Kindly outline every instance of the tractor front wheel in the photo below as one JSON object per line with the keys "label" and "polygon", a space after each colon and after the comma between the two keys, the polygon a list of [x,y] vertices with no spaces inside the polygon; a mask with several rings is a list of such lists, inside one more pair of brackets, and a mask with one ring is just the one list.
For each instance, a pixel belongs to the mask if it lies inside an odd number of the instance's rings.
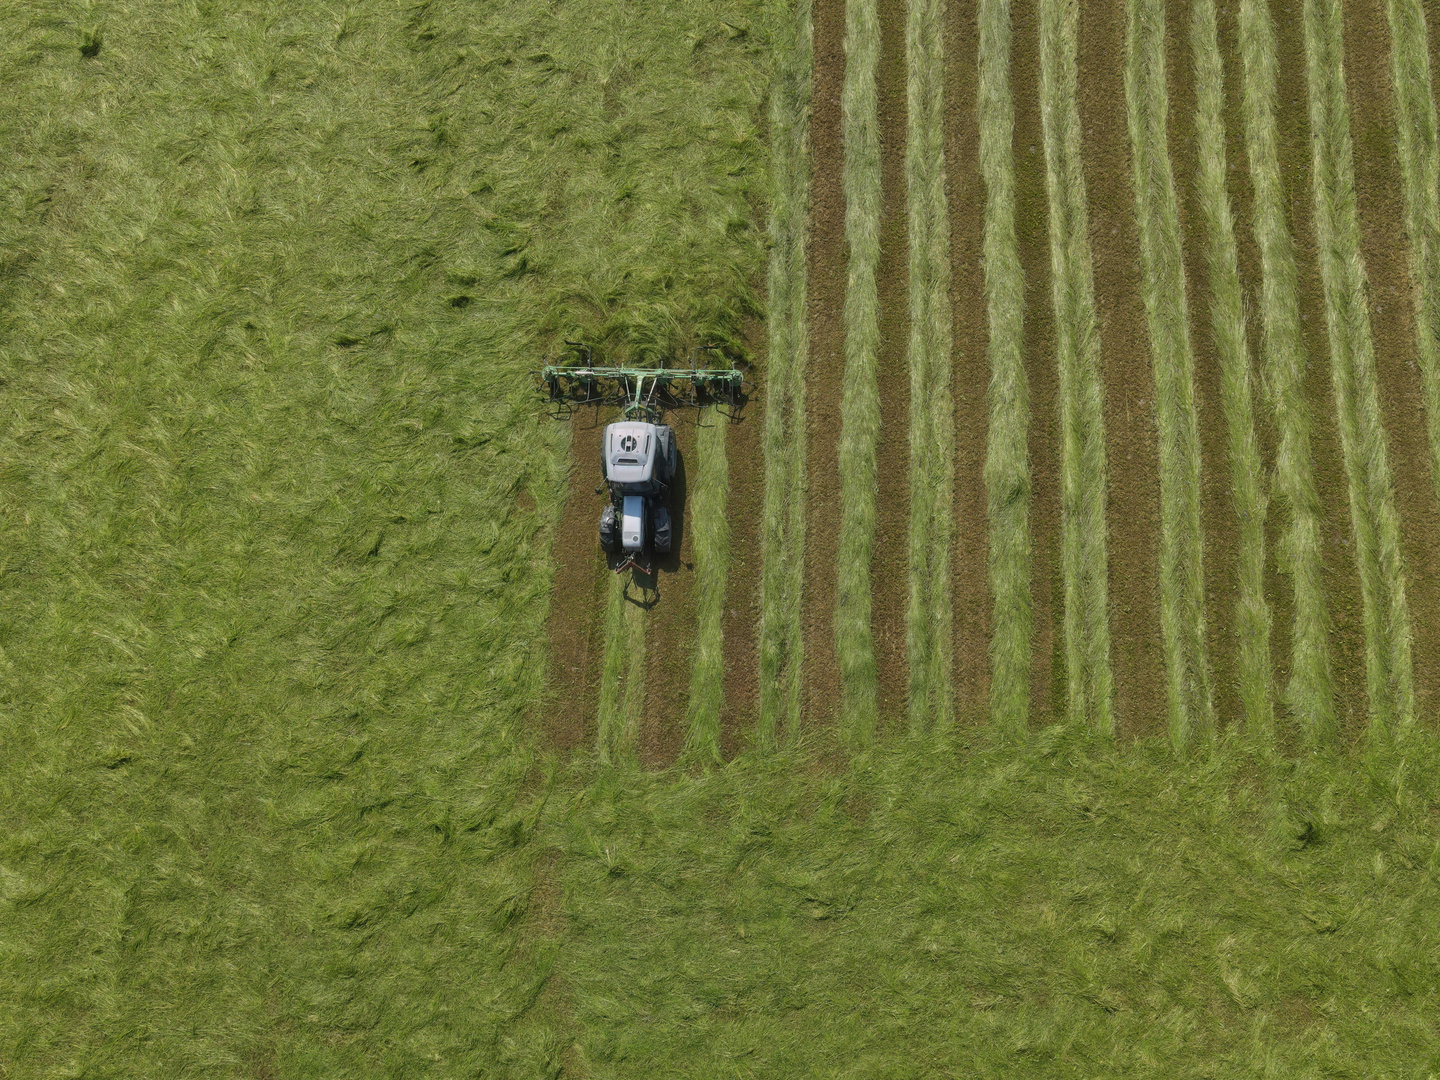
{"label": "tractor front wheel", "polygon": [[661,506],[656,506],[653,512],[653,550],[658,554],[666,554],[670,552],[672,543],[672,531],[670,514],[668,508]]}

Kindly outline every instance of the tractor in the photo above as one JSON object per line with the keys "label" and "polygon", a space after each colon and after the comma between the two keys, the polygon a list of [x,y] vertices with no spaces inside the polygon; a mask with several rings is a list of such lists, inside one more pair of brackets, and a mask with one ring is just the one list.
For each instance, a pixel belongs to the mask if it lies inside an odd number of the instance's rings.
{"label": "tractor", "polygon": [[677,465],[677,450],[673,431],[669,426],[644,420],[625,419],[606,426],[602,440],[602,489],[608,486],[610,501],[602,511],[599,523],[600,544],[605,553],[622,556],[622,565],[643,562],[647,551],[660,555],[669,554],[672,542],[672,527],[668,500]]}
{"label": "tractor", "polygon": [[717,346],[705,346],[691,354],[689,367],[639,368],[595,365],[591,346],[566,340],[572,353],[568,362],[546,365],[540,373],[541,391],[563,413],[585,404],[622,408],[621,418],[605,426],[601,442],[602,483],[595,494],[609,494],[599,520],[599,541],[617,573],[629,568],[651,575],[651,556],[669,554],[674,537],[669,499],[680,459],[673,429],[662,422],[665,408],[728,404],[732,417],[743,403],[747,387],[743,371],[732,363],[726,368],[699,368],[698,354],[717,350]]}

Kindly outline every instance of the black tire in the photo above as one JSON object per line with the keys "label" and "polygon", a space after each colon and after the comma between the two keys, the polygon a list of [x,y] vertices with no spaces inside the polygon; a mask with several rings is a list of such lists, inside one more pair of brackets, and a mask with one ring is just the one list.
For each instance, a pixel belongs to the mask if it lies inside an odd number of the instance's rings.
{"label": "black tire", "polygon": [[618,551],[620,546],[619,527],[615,508],[612,504],[606,506],[602,512],[599,525],[599,536],[602,549],[610,554]]}
{"label": "black tire", "polygon": [[657,440],[659,444],[662,476],[659,478],[668,485],[673,479],[676,467],[676,443],[672,427],[661,425],[657,427]]}
{"label": "black tire", "polygon": [[656,506],[652,514],[653,527],[652,548],[658,554],[666,554],[670,552],[672,543],[672,529],[669,509],[663,506]]}

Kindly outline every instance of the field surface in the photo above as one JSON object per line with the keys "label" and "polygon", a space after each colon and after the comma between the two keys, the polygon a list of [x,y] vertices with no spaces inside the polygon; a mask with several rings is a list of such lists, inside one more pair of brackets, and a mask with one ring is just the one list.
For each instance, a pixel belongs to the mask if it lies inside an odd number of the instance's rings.
{"label": "field surface", "polygon": [[[1414,0],[1069,3],[1055,0],[682,0],[657,4],[16,1],[0,15],[0,671],[0,1077],[1282,1076],[1426,1076],[1439,1071],[1440,752],[1432,734],[1440,682],[1440,383],[1435,9]],[[741,406],[671,412],[681,451],[676,551],[646,575],[609,574],[597,546],[599,410],[547,411],[532,373],[569,338],[638,366],[681,361],[702,344],[750,373]]]}

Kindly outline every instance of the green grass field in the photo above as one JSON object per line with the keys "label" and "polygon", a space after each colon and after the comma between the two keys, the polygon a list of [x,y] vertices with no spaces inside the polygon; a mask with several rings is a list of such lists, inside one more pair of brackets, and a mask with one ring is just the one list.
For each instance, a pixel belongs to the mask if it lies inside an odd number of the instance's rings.
{"label": "green grass field", "polygon": [[[703,340],[743,347],[767,267],[767,201],[776,189],[765,131],[776,70],[805,82],[787,45],[808,21],[777,0],[680,0],[660,5],[279,2],[16,2],[0,8],[0,169],[0,1079],[136,1077],[1174,1076],[1425,1075],[1437,1068],[1440,753],[1425,723],[1397,731],[1396,742],[1282,760],[1222,738],[1180,764],[1162,739],[1117,743],[1078,723],[997,738],[973,727],[878,741],[843,767],[775,691],[775,741],[720,763],[714,706],[724,681],[713,650],[696,660],[686,768],[646,773],[631,752],[648,645],[634,608],[613,604],[605,742],[563,761],[542,744],[554,535],[569,482],[569,427],[544,418],[529,373],[562,336],[580,334],[643,362]],[[698,559],[722,559],[723,427],[702,434],[694,465]],[[1056,238],[1083,369],[1094,317],[1083,226]],[[1076,719],[1108,716],[1108,645],[1087,641],[1085,701]],[[715,650],[728,585],[710,564],[698,589],[704,644]]]}
{"label": "green grass field", "polygon": [[669,4],[663,19],[520,4],[172,4],[132,2],[88,5],[10,4],[0,14],[5,200],[0,206],[0,538],[0,1075],[347,1075],[544,1073],[555,1026],[532,1009],[552,954],[525,922],[534,882],[537,759],[530,729],[544,689],[550,540],[567,467],[567,428],[540,419],[528,372],[559,335],[581,333],[641,358],[695,339],[738,342],[763,254],[763,224],[747,200],[764,179],[766,153],[755,126],[768,78],[768,10],[761,4]]}
{"label": "green grass field", "polygon": [[940,740],[878,754],[843,776],[808,776],[804,757],[744,758],[702,779],[615,772],[546,809],[555,822],[570,934],[555,964],[572,1003],[571,1068],[588,1076],[1109,1076],[1424,1075],[1440,1052],[1432,1010],[1439,968],[1429,907],[1436,902],[1440,854],[1426,802],[1382,765],[1372,772],[1345,758],[1315,758],[1268,775],[1230,746],[1179,773],[1169,746],[1158,742],[1120,752],[1049,729],[1020,751]]}

